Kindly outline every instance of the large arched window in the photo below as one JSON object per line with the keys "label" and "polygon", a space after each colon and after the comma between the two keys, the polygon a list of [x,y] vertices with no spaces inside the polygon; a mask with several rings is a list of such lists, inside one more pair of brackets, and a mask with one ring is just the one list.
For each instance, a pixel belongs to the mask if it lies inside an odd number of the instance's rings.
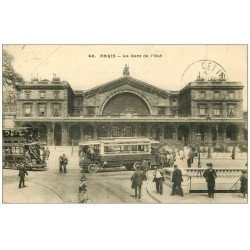
{"label": "large arched window", "polygon": [[146,102],[139,96],[133,93],[127,92],[122,92],[124,93],[119,93],[110,98],[106,104],[105,105],[102,114],[105,115],[127,115],[125,114],[138,115],[145,116],[150,115],[150,110]]}

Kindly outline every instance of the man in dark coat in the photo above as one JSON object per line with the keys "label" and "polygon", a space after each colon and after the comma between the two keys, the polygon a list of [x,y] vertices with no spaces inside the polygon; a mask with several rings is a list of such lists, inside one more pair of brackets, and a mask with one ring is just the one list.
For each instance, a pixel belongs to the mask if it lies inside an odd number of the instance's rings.
{"label": "man in dark coat", "polygon": [[137,197],[137,193],[139,193],[138,196],[139,200],[141,197],[141,187],[143,183],[143,181],[147,179],[146,174],[142,171],[141,170],[139,166],[137,169],[131,177],[132,184],[131,188],[135,189],[135,197]]}
{"label": "man in dark coat", "polygon": [[182,175],[182,171],[179,169],[178,169],[177,165],[174,165],[174,170],[172,174],[172,181],[173,185],[172,187],[172,191],[171,195],[176,195],[176,194],[181,196],[182,198],[183,196],[183,191],[181,186],[181,182],[183,181]]}
{"label": "man in dark coat", "polygon": [[63,170],[64,174],[67,173],[66,167],[68,163],[68,160],[66,156],[65,155],[64,153],[62,156],[62,162]]}
{"label": "man in dark coat", "polygon": [[24,188],[25,186],[26,188],[25,184],[25,175],[28,175],[28,173],[25,168],[25,165],[22,163],[19,168],[19,172],[18,176],[20,177],[19,184],[19,188],[21,188],[22,183]]}
{"label": "man in dark coat", "polygon": [[215,180],[217,177],[216,171],[213,168],[213,167],[212,163],[207,163],[207,165],[209,168],[204,172],[203,176],[206,180],[208,189],[208,197],[210,198],[214,198],[215,181]]}
{"label": "man in dark coat", "polygon": [[243,197],[245,197],[247,193],[248,189],[248,180],[247,171],[245,170],[243,170],[240,179],[241,184],[240,191],[243,195]]}

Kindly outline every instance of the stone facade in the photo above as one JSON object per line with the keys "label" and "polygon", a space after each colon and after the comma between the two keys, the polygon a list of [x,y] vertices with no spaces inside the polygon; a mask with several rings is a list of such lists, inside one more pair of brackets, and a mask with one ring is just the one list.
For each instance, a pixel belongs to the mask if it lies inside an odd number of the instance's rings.
{"label": "stone facade", "polygon": [[83,140],[101,137],[117,137],[144,136],[159,140],[164,144],[193,144],[200,140],[206,144],[219,145],[241,143],[247,140],[245,135],[246,121],[243,117],[242,102],[242,84],[235,82],[229,82],[224,79],[215,82],[211,81],[202,82],[198,80],[188,84],[179,91],[166,91],[132,77],[125,70],[123,77],[86,91],[73,91],[68,83],[58,79],[26,82],[20,87],[21,91],[18,100],[17,116],[15,122],[17,126],[37,126],[40,130],[40,139],[48,144],[67,145],[76,144]]}

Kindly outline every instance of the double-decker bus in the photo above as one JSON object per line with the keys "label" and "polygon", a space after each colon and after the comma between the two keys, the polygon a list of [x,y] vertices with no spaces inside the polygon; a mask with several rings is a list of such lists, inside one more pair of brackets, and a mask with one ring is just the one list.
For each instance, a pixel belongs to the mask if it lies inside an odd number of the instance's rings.
{"label": "double-decker bus", "polygon": [[124,166],[129,170],[136,170],[143,160],[147,160],[149,163],[149,167],[153,167],[158,164],[157,155],[157,147],[159,143],[158,141],[147,139],[149,138],[122,137],[117,138],[104,138],[97,140],[93,140],[79,143],[79,155],[80,159],[79,164],[83,171],[87,171],[91,173],[96,173],[100,168],[117,167]]}
{"label": "double-decker bus", "polygon": [[7,128],[3,129],[3,168],[18,169],[21,163],[25,164],[26,169],[30,169],[45,170],[46,166],[45,154],[41,153],[45,150],[44,145],[38,142],[38,130],[34,128],[28,127],[17,127],[15,128]]}

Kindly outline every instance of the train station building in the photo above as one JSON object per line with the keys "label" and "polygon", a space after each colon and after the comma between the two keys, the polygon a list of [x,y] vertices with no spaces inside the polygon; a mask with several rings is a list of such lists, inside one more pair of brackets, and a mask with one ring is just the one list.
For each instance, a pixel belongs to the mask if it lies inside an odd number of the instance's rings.
{"label": "train station building", "polygon": [[15,121],[15,126],[33,126],[39,128],[39,139],[50,145],[75,145],[84,140],[95,139],[103,137],[146,137],[158,140],[163,144],[175,145],[180,144],[187,145],[199,142],[205,145],[233,145],[237,143],[245,143],[247,139],[247,128],[246,121],[243,117],[243,100],[242,95],[243,85],[239,82],[229,82],[222,73],[218,79],[205,80],[198,75],[194,81],[187,83],[185,87],[180,90],[170,91],[156,87],[152,84],[134,78],[130,75],[128,66],[125,66],[121,77],[88,90],[77,91],[73,90],[68,82],[62,80],[54,75],[52,81],[34,79],[21,85],[17,100],[17,111]]}

